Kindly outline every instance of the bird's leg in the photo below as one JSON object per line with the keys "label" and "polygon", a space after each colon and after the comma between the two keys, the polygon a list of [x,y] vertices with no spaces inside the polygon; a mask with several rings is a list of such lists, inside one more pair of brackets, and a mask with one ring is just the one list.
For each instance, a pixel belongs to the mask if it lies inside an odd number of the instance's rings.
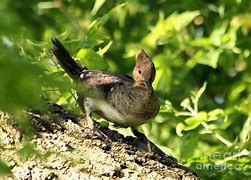
{"label": "bird's leg", "polygon": [[144,134],[139,132],[137,129],[133,128],[131,128],[131,129],[133,133],[136,137],[136,140],[132,143],[137,147],[143,149],[149,152],[153,152],[153,153],[157,154],[162,157],[169,157],[153,143],[149,140],[148,139]]}
{"label": "bird's leg", "polygon": [[93,130],[95,129],[95,127],[93,119],[91,117],[91,113],[88,113],[86,112],[85,120],[87,121],[87,124],[90,129]]}
{"label": "bird's leg", "polygon": [[133,128],[131,128],[131,129],[133,133],[136,137],[136,140],[132,143],[134,144],[138,147],[145,150],[149,152],[152,152],[151,144],[149,143],[151,143],[144,134],[139,132],[137,129]]}
{"label": "bird's leg", "polygon": [[91,118],[91,114],[92,112],[91,108],[88,107],[90,106],[85,106],[85,110],[86,116],[85,114],[85,119],[87,122],[88,127],[92,130],[93,134],[94,133],[98,132],[97,133],[105,138],[108,138],[108,135],[104,132],[98,127],[97,128],[98,123],[97,123]]}
{"label": "bird's leg", "polygon": [[87,123],[88,127],[92,130],[94,129],[94,122],[91,117],[92,110],[91,110],[90,106],[88,106],[87,102],[84,101],[82,105],[80,102],[81,102],[79,97],[78,101],[79,99],[79,104],[81,108],[81,110],[85,112],[85,116],[84,120],[79,121],[79,125],[82,127],[84,127],[87,121]]}

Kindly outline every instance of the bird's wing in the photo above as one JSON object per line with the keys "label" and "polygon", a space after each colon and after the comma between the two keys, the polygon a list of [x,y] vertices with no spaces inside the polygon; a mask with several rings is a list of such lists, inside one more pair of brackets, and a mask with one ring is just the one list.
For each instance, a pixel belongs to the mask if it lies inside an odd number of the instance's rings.
{"label": "bird's wing", "polygon": [[80,74],[80,84],[89,89],[89,88],[92,89],[93,88],[98,89],[105,93],[111,90],[113,87],[121,85],[132,85],[133,83],[133,79],[129,76],[116,75],[111,73],[101,72],[97,71],[85,70]]}

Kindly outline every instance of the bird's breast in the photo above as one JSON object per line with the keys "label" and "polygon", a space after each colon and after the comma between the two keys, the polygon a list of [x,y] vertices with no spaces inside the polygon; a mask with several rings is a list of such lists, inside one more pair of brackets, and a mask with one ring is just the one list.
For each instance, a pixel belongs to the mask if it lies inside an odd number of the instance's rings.
{"label": "bird's breast", "polygon": [[94,107],[93,108],[97,113],[97,114],[106,119],[116,124],[124,127],[128,127],[128,126],[132,127],[140,125],[146,123],[150,119],[156,116],[159,110],[159,103],[157,98],[155,94],[150,94],[145,92],[141,89],[136,89],[132,87],[128,86],[123,87],[122,85],[117,87],[112,87],[104,99],[100,98],[88,98],[92,103]]}

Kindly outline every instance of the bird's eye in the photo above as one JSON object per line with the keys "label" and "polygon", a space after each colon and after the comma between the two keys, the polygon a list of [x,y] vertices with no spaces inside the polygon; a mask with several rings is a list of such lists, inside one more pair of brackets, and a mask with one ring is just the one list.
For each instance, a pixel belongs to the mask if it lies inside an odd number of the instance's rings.
{"label": "bird's eye", "polygon": [[139,68],[138,73],[141,74],[141,70]]}

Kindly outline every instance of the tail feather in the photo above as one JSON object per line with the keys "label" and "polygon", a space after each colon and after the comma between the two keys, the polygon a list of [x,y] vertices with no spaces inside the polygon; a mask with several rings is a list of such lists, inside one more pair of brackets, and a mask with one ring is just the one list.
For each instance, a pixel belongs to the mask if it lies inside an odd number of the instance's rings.
{"label": "tail feather", "polygon": [[51,40],[53,45],[52,51],[55,56],[57,60],[57,61],[61,66],[73,80],[77,80],[78,79],[81,72],[86,68],[77,63],[71,56],[64,46],[61,43],[58,39],[55,38]]}

